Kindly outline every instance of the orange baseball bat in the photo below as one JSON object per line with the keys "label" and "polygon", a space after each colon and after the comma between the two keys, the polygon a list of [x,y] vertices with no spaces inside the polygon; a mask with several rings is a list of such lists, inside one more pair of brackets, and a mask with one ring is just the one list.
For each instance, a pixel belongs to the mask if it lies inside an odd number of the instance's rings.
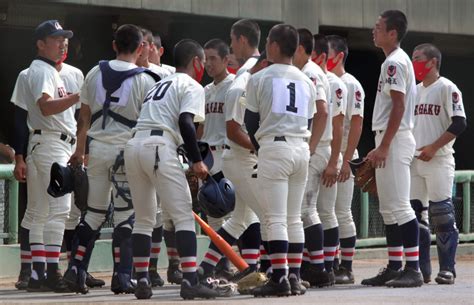
{"label": "orange baseball bat", "polygon": [[195,219],[203,230],[222,253],[224,255],[233,263],[238,270],[242,272],[250,267],[239,255],[235,253],[231,246],[217,233],[205,222],[195,213],[193,212]]}

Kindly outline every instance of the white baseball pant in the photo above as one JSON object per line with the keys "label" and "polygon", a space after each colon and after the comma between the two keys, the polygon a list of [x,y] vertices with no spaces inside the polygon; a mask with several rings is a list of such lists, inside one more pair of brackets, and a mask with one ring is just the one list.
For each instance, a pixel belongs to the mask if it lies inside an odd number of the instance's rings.
{"label": "white baseball pant", "polygon": [[[233,148],[226,150],[223,154],[223,164],[222,169],[225,177],[231,181],[235,187],[236,197],[235,207],[230,218],[224,223],[223,227],[233,238],[238,239],[251,224],[260,222],[258,216],[263,217],[257,196],[258,192],[257,178],[251,178],[254,171],[253,167],[257,164],[257,156],[248,150]],[[263,240],[265,239],[264,227],[261,231]]]}
{"label": "white baseball pant", "polygon": [[[385,162],[385,167],[376,169],[376,181],[379,200],[379,209],[386,225],[390,225],[395,224],[402,225],[416,218],[415,213],[410,204],[410,167],[415,151],[415,141],[411,130],[403,130],[396,133],[389,148],[388,155]],[[377,147],[380,145],[385,131],[376,131],[375,142]]]}
{"label": "white baseball pant", "polygon": [[49,245],[61,245],[65,227],[65,223],[71,207],[71,198],[70,194],[55,199],[46,192],[50,181],[50,173],[51,167],[54,162],[58,162],[62,167],[66,165],[72,153],[73,146],[67,142],[71,140],[69,137],[64,141],[60,139],[62,133],[56,132],[43,132],[40,134],[35,134],[31,135],[28,147],[28,155],[26,159],[27,167],[27,180],[28,206],[31,212],[27,214],[24,227],[30,229],[30,243],[37,243]]}
{"label": "white baseball pant", "polygon": [[261,204],[264,215],[264,221],[268,235],[268,240],[285,240],[291,243],[304,243],[304,233],[301,218],[301,209],[304,192],[308,176],[309,152],[309,147],[305,139],[297,137],[285,137],[285,141],[275,141],[277,137],[267,136],[259,140],[260,148],[258,158],[258,176],[257,181],[262,197]]}
{"label": "white baseball pant", "polygon": [[[336,204],[337,192],[337,183],[330,187],[323,186],[322,180],[320,180],[320,186],[319,193],[317,199],[317,211],[321,220],[323,230],[328,230],[333,228],[338,227],[338,222],[335,209]],[[340,153],[338,160],[338,169],[342,163],[342,156]]]}
{"label": "white baseball pant", "polygon": [[[150,136],[151,130],[136,131],[135,136],[128,142],[125,148],[125,158],[126,170],[135,209],[135,224],[133,230],[133,234],[142,234],[150,236],[156,221],[157,202],[156,191],[159,195],[163,209],[168,212],[175,227],[176,231],[195,231],[194,218],[192,212],[192,199],[183,168],[177,156],[177,145],[172,136],[165,132],[160,136]],[[158,165],[155,171],[155,164]]]}
{"label": "white baseball pant", "polygon": [[310,158],[308,170],[308,180],[305,187],[303,203],[302,204],[302,216],[303,226],[305,229],[314,225],[321,223],[320,215],[318,213],[317,206],[317,202],[321,186],[321,180],[323,172],[327,166],[331,153],[330,141],[325,141],[320,143],[319,144],[314,153]]}

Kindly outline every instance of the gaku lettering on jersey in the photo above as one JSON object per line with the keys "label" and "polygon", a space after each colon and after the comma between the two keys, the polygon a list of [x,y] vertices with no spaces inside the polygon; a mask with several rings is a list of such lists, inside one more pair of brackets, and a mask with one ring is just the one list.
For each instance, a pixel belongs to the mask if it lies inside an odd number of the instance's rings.
{"label": "gaku lettering on jersey", "polygon": [[222,102],[210,102],[212,103],[207,103],[205,109],[205,114],[212,113],[223,113],[223,109],[224,103]]}
{"label": "gaku lettering on jersey", "polygon": [[440,113],[441,107],[440,105],[426,104],[420,104],[415,106],[415,115],[434,115],[438,116]]}

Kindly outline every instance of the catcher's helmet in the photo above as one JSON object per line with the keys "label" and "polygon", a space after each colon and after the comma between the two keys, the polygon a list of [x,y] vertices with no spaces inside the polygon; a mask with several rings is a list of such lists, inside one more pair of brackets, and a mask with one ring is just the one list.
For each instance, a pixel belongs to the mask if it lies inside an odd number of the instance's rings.
{"label": "catcher's helmet", "polygon": [[219,182],[216,182],[210,175],[204,182],[202,186],[200,187],[198,195],[198,201],[201,208],[206,214],[217,219],[226,215],[230,212],[234,210],[235,204],[235,190],[233,185],[231,181],[223,177]]}
{"label": "catcher's helmet", "polygon": [[68,193],[72,192],[74,187],[74,178],[73,169],[69,166],[62,166],[55,161],[52,165],[50,173],[50,183],[47,190],[48,194],[55,198],[63,196]]}
{"label": "catcher's helmet", "polygon": [[[197,142],[199,150],[201,154],[202,160],[205,163],[209,170],[211,169],[214,163],[213,157],[209,144],[206,142],[199,141]],[[187,161],[187,162],[191,168],[192,166],[192,162],[188,156],[188,154],[184,144],[181,144],[177,149],[178,154],[183,156]]]}

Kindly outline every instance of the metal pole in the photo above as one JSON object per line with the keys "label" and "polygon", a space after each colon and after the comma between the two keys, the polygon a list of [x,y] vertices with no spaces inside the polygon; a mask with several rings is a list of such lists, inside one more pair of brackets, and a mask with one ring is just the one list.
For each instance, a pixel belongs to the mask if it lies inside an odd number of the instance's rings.
{"label": "metal pole", "polygon": [[369,218],[369,194],[360,190],[361,213],[360,222],[361,220],[360,227],[360,238],[368,238]]}
{"label": "metal pole", "polygon": [[9,181],[9,225],[8,232],[9,236],[8,241],[9,244],[16,244],[18,241],[18,200],[19,184],[14,178]]}
{"label": "metal pole", "polygon": [[466,234],[470,232],[470,208],[471,202],[470,185],[470,181],[468,181],[463,183],[463,233],[467,233]]}

